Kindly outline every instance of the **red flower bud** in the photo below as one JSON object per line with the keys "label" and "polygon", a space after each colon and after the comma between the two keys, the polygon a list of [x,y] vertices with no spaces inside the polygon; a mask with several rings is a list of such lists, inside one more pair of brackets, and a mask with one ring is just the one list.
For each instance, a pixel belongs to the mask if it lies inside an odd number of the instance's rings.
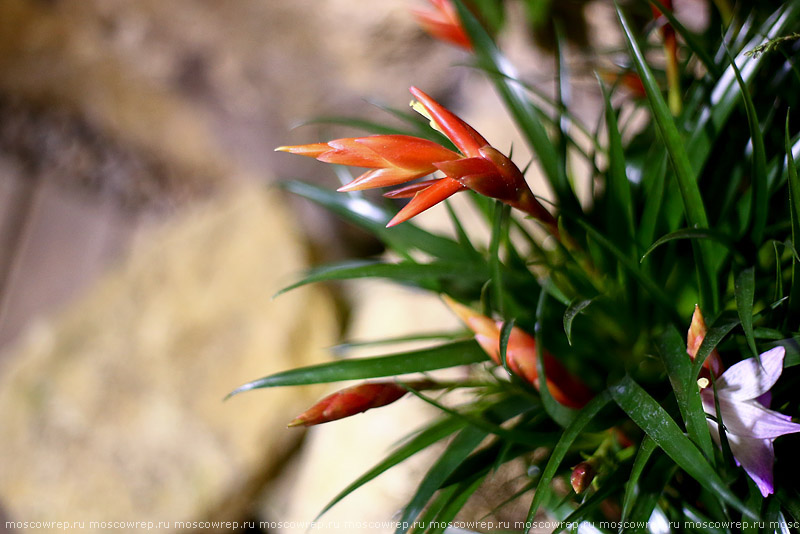
{"label": "red flower bud", "polygon": [[[563,405],[574,408],[581,408],[594,396],[593,392],[577,378],[570,374],[567,370],[557,359],[544,350],[543,355],[548,389],[553,398]],[[500,336],[502,324],[480,314],[446,296],[442,298],[450,308],[475,334],[475,338],[484,350],[496,364],[502,365],[500,354]],[[521,378],[539,389],[540,383],[538,376],[535,339],[518,327],[513,327],[506,350],[506,362],[510,370]]]}
{"label": "red flower bud", "polygon": [[[687,352],[692,360],[694,360],[706,334],[707,328],[702,314],[698,305],[696,305],[692,318],[691,324],[687,336]],[[724,370],[720,355],[715,348],[705,360],[703,367],[712,373],[715,377],[719,377]]]}
{"label": "red flower bud", "polygon": [[[289,423],[288,427],[301,426],[311,426],[340,419],[393,403],[405,395],[409,390],[394,382],[365,382],[336,392],[324,398]],[[417,390],[428,389],[434,386],[431,381],[418,381],[409,383],[409,387]]]}
{"label": "red flower bud", "polygon": [[585,491],[592,482],[596,474],[596,470],[591,461],[585,461],[580,463],[573,468],[570,480],[571,485],[575,493],[579,495]]}

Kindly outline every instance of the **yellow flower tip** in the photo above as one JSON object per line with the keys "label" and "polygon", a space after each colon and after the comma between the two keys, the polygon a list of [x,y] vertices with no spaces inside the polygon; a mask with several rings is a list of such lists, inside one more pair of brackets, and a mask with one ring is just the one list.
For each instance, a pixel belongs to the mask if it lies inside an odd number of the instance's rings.
{"label": "yellow flower tip", "polygon": [[301,426],[305,426],[306,422],[302,417],[298,417],[293,420],[287,424],[287,427],[290,428]]}
{"label": "yellow flower tip", "polygon": [[447,135],[437,123],[429,112],[421,102],[413,98],[410,103],[410,107],[429,121],[430,127],[436,131],[443,134],[443,135]]}
{"label": "yellow flower tip", "polygon": [[280,146],[274,149],[273,151],[284,152],[316,158],[325,152],[331,150],[331,147],[326,143],[311,143],[313,144],[286,146]]}
{"label": "yellow flower tip", "polygon": [[446,295],[442,295],[442,299],[445,303],[474,334],[477,341],[483,346],[487,347],[496,352],[499,340],[499,334],[500,330],[495,321],[454,300]]}
{"label": "yellow flower tip", "polygon": [[700,389],[704,389],[708,387],[710,383],[710,381],[706,378],[701,378],[697,380],[697,383]]}
{"label": "yellow flower tip", "polygon": [[468,325],[470,321],[473,317],[479,316],[479,314],[470,308],[456,301],[447,295],[442,293],[441,297],[445,304],[449,307],[452,312],[458,316],[461,321]]}

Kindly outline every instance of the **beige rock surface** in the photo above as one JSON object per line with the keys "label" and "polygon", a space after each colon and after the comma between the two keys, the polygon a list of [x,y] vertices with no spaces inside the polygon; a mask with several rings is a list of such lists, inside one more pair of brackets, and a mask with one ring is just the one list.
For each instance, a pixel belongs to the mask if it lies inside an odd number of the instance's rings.
{"label": "beige rock surface", "polygon": [[331,344],[337,330],[330,299],[318,288],[302,289],[271,302],[271,296],[285,278],[303,267],[303,252],[276,195],[248,187],[191,211],[139,241],[128,258],[61,317],[37,325],[6,362],[0,385],[0,458],[0,496],[12,521],[85,521],[139,521],[173,522],[214,518],[241,519],[244,512],[236,504],[260,487],[258,479],[270,476],[274,463],[296,444],[298,433],[285,430],[286,415],[301,410],[320,392],[293,388],[249,393],[222,403],[223,396],[237,385],[272,372],[320,361],[320,348]]}

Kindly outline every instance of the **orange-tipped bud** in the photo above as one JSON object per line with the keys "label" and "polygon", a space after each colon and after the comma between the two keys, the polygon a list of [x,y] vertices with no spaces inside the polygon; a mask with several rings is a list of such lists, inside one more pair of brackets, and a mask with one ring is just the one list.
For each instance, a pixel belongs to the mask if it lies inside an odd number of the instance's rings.
{"label": "orange-tipped bud", "polygon": [[359,138],[346,138],[334,140],[327,143],[278,147],[276,150],[315,158],[322,162],[371,168],[373,168],[338,190],[342,191],[350,191],[398,185],[427,175],[437,171],[434,163],[459,158],[458,154],[434,142],[419,138],[405,135],[378,135]]}
{"label": "orange-tipped bud", "polygon": [[[405,395],[409,391],[399,384],[392,382],[366,382],[339,391],[324,398],[289,423],[288,427],[303,426],[311,426],[337,420],[361,413],[373,408],[384,406],[393,403]],[[410,382],[408,386],[416,390],[428,389],[434,386],[431,381]]]}
{"label": "orange-tipped bud", "polygon": [[585,461],[580,463],[573,468],[570,480],[571,485],[575,493],[579,495],[587,489],[594,479],[597,471],[591,461]]}
{"label": "orange-tipped bud", "polygon": [[[707,332],[707,328],[700,308],[696,304],[687,336],[687,352],[692,360],[694,360]],[[720,355],[715,348],[705,360],[703,367],[711,372],[715,377],[719,377],[724,370]]]}
{"label": "orange-tipped bud", "polygon": [[455,8],[450,0],[428,0],[432,6],[433,10],[421,9],[412,9],[412,13],[417,20],[418,24],[430,35],[440,40],[471,51],[472,47],[471,43],[467,35],[462,26]]}
{"label": "orange-tipped bud", "polygon": [[[574,408],[581,408],[594,396],[593,392],[578,379],[569,373],[557,359],[547,352],[542,351],[548,389],[553,398],[563,405]],[[444,295],[443,300],[458,317],[474,332],[476,340],[489,357],[498,365],[502,365],[501,357],[500,336],[502,324],[478,313]],[[535,339],[518,327],[513,327],[506,348],[506,364],[512,372],[538,389],[540,388],[538,376]]]}

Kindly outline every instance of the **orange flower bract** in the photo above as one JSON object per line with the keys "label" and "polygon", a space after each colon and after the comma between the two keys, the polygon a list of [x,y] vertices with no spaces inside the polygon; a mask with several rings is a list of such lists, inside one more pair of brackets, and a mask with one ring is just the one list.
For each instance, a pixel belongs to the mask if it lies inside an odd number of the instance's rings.
{"label": "orange flower bract", "polygon": [[472,45],[468,37],[461,24],[455,7],[450,0],[429,0],[432,9],[414,9],[411,11],[420,26],[430,35],[440,40],[471,51]]}
{"label": "orange flower bract", "polygon": [[[548,389],[553,398],[563,405],[573,408],[582,408],[594,395],[592,391],[578,379],[569,373],[559,361],[546,351],[542,351]],[[500,336],[502,324],[478,313],[444,295],[443,300],[457,316],[474,332],[476,340],[489,357],[498,365],[502,365],[500,350]],[[527,382],[539,389],[541,385],[538,376],[535,339],[518,327],[513,327],[506,349],[506,362],[511,371]]]}
{"label": "orange flower bract", "polygon": [[486,196],[497,199],[530,215],[541,222],[552,235],[558,236],[557,221],[535,198],[518,167],[506,156],[494,148],[471,126],[415,86],[409,89],[416,98],[424,113],[438,130],[444,133],[460,152],[455,152],[429,140],[405,135],[379,135],[356,138],[343,138],[324,143],[280,147],[275,150],[316,158],[323,162],[370,168],[338,191],[351,191],[405,184],[438,171],[444,173],[444,177],[410,184],[384,195],[391,198],[412,198],[386,226],[393,226],[405,221],[462,190],[469,189]]}

